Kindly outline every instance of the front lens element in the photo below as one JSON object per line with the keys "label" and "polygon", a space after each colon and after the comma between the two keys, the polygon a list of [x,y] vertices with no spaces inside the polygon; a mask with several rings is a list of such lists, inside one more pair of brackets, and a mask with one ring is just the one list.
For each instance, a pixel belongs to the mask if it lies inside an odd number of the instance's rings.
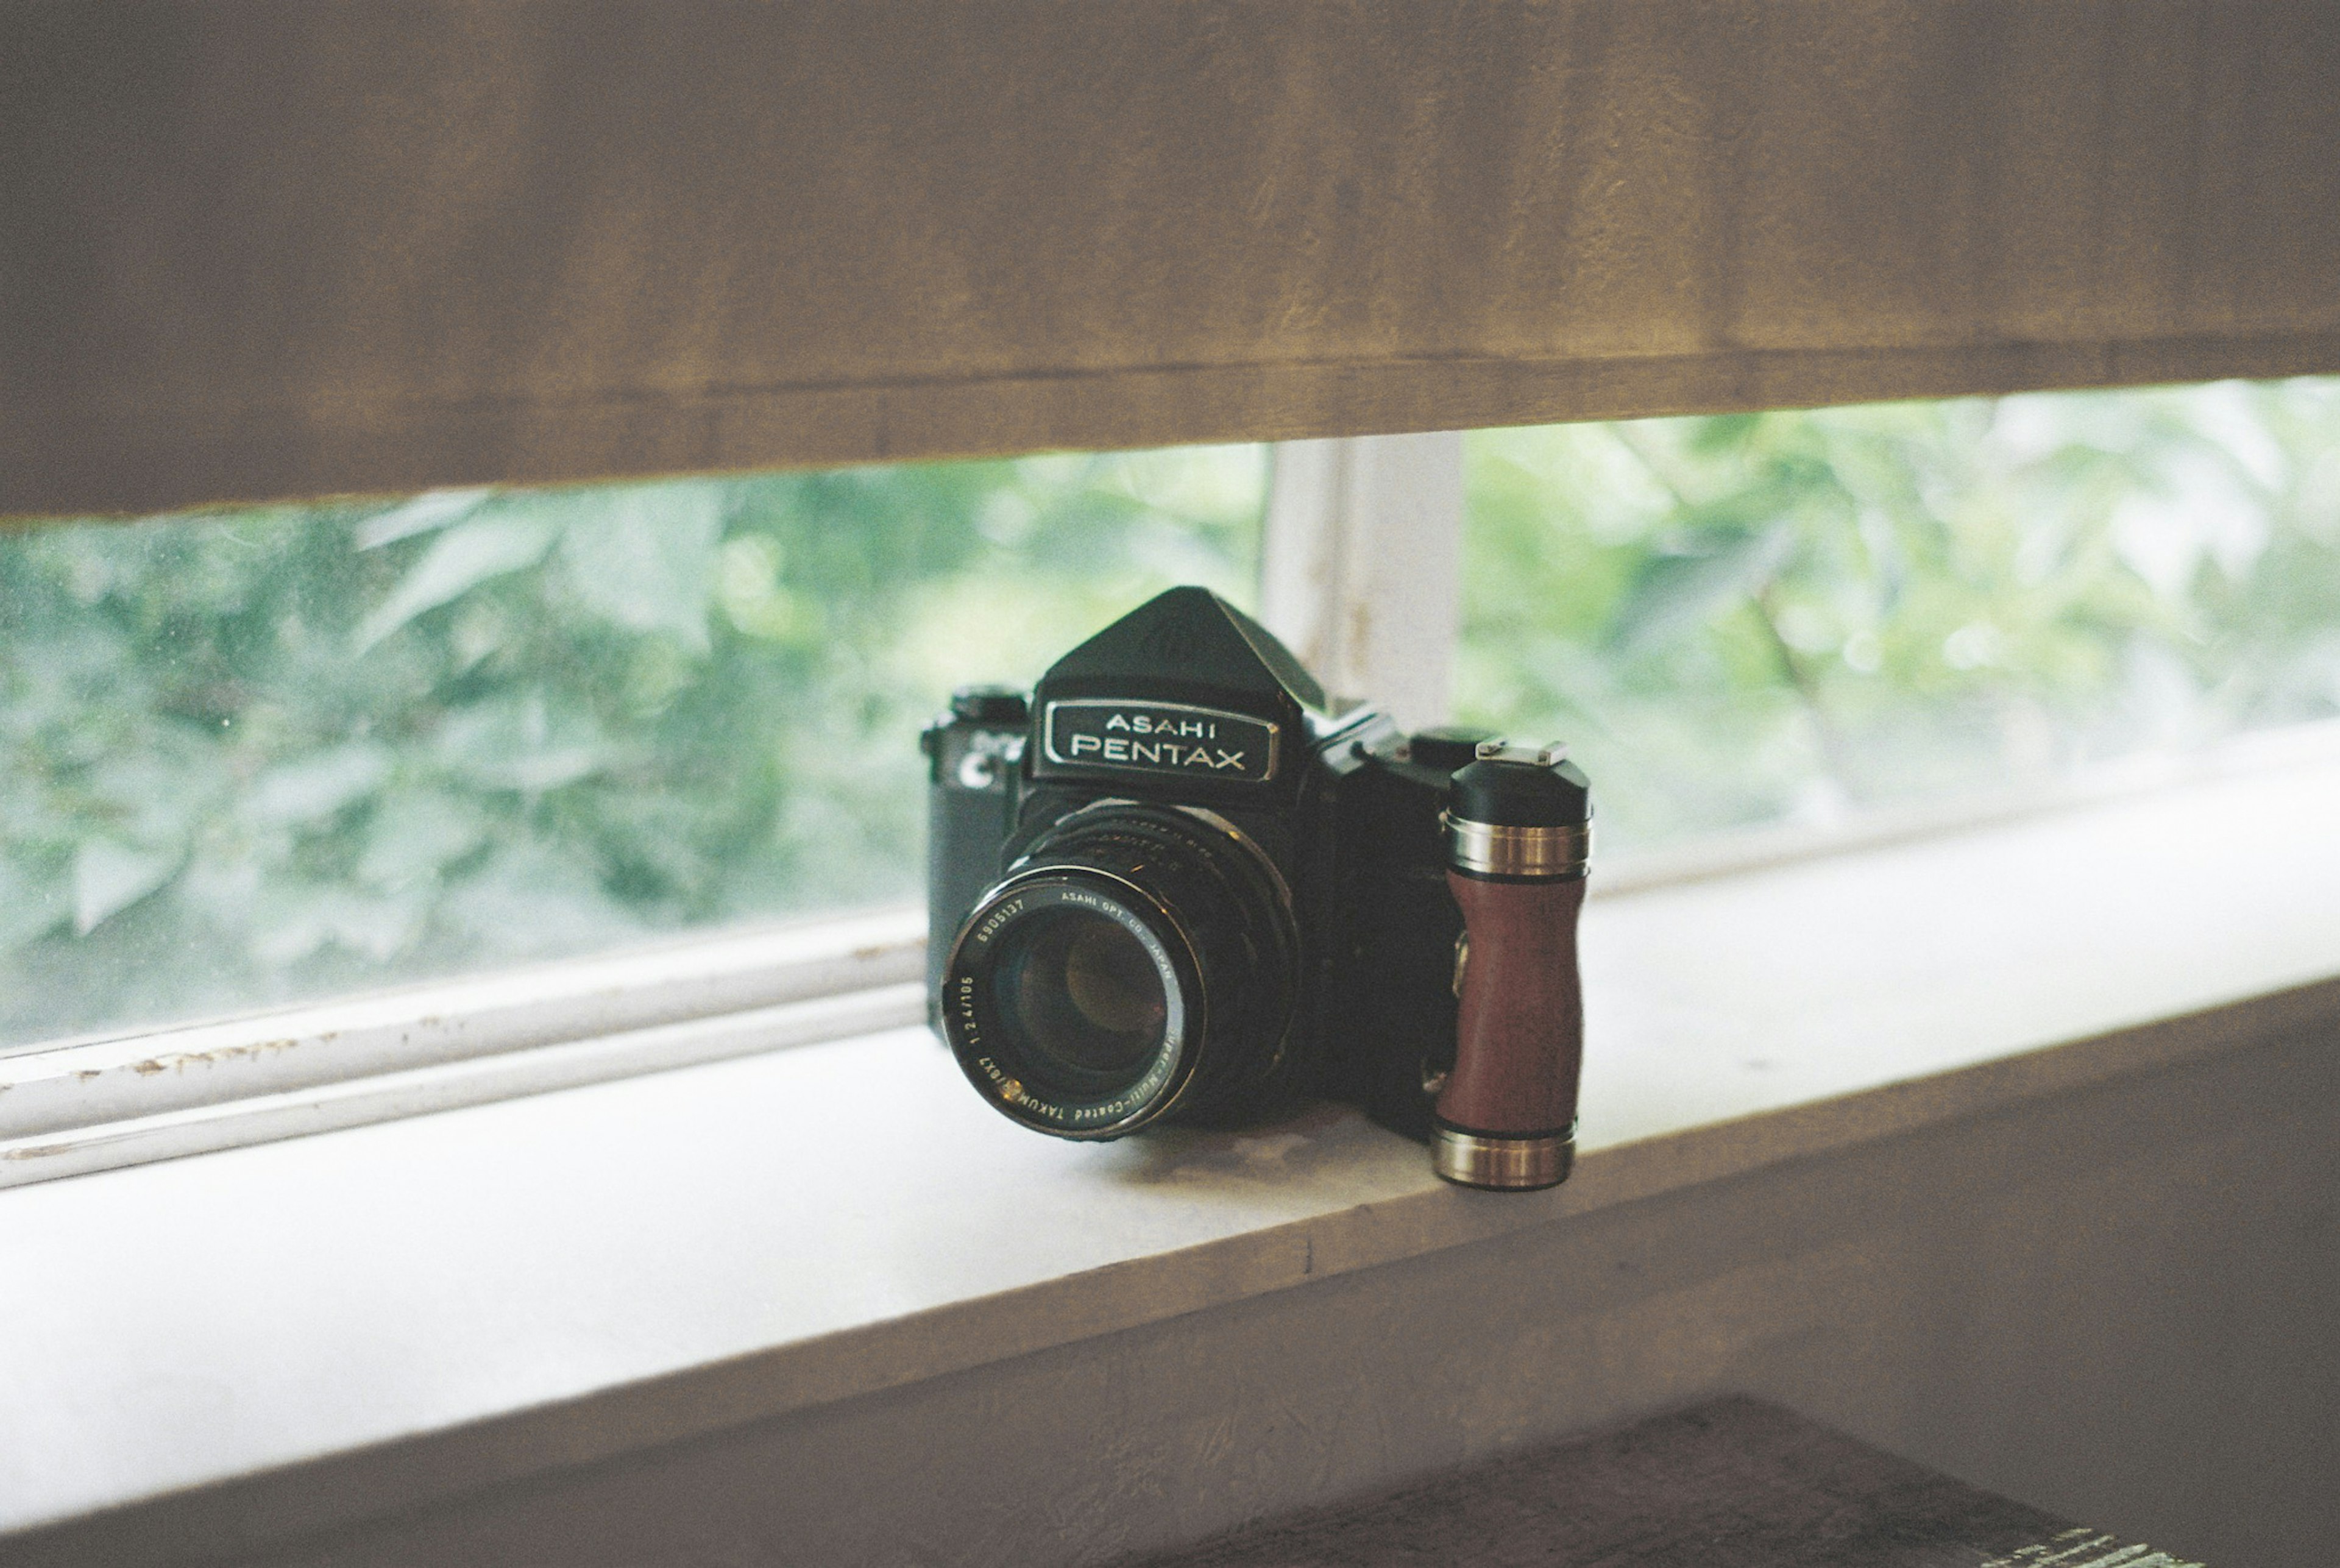
{"label": "front lens element", "polygon": [[1159,972],[1144,946],[1121,924],[1092,910],[1059,908],[1026,921],[1003,937],[996,973],[1002,1010],[1016,1018],[1030,1045],[1033,1065],[1057,1087],[1073,1087],[1085,1079],[1120,1079],[1136,1072],[1162,1044],[1169,1005]]}
{"label": "front lens element", "polygon": [[1080,1139],[1118,1137],[1183,1105],[1198,1110],[1261,1100],[1280,1063],[1294,992],[1296,933],[1273,868],[1227,826],[1183,810],[1110,800],[1065,818],[975,907],[945,963],[937,1006],[944,1033],[967,1077],[1003,1114],[1038,1130]]}
{"label": "front lens element", "polygon": [[1059,871],[1003,885],[977,906],[946,966],[941,999],[943,1027],[964,1071],[1004,1114],[1044,1131],[1074,1138],[1112,1137],[1155,1115],[1193,1074],[1193,1002],[1200,978],[1175,928],[1140,889],[1109,877]]}

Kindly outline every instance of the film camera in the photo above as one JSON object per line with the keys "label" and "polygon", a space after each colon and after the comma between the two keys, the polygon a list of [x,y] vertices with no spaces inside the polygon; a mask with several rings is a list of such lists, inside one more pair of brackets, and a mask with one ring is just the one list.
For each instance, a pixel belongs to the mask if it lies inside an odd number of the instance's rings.
{"label": "film camera", "polygon": [[930,769],[930,995],[935,1025],[973,1087],[1001,1114],[1038,1131],[1073,1139],[1113,1139],[1162,1120],[1225,1126],[1272,1115],[1309,1096],[1354,1101],[1382,1124],[1431,1144],[1440,1175],[1466,1185],[1519,1190],[1563,1181],[1571,1160],[1582,1019],[1574,947],[1591,817],[1586,778],[1555,749],[1516,748],[1471,730],[1436,729],[1408,737],[1370,706],[1336,706],[1275,637],[1207,590],[1165,592],[1062,657],[1032,692],[967,687],[922,737]]}

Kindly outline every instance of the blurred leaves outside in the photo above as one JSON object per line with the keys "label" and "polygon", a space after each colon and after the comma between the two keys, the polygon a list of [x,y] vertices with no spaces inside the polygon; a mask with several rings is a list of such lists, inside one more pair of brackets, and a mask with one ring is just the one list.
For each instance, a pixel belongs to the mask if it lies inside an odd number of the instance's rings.
{"label": "blurred leaves outside", "polygon": [[1033,677],[1061,649],[1165,586],[1199,581],[1251,603],[1267,454],[1246,447],[920,466],[532,491],[443,491],[396,502],[329,502],[134,521],[54,524],[0,535],[0,1047],[587,950],[709,924],[916,897],[924,783],[914,733],[957,682]]}
{"label": "blurred leaves outside", "polygon": [[2340,715],[2340,380],[2300,381],[1952,401],[1476,432],[1469,440],[1463,636],[1455,692],[1458,715],[1520,736],[1564,735],[1594,779],[1606,851],[1781,820],[1825,823],[1883,806],[2028,787],[2116,756],[2194,749],[2236,731]]}
{"label": "blurred leaves outside", "polygon": [[[955,683],[1030,679],[1069,645],[1163,587],[1195,581],[1252,605],[1269,452],[1246,447],[897,467],[533,491],[468,491],[0,533],[0,1047],[622,945],[705,925],[916,897],[924,779],[914,733]],[[1605,852],[1780,820],[1822,822],[1886,805],[2035,784],[2106,757],[2197,748],[2235,731],[2340,714],[2340,381],[2292,381],[1482,432],[1470,437],[1457,715],[1521,737],[1565,736],[1594,778]]]}

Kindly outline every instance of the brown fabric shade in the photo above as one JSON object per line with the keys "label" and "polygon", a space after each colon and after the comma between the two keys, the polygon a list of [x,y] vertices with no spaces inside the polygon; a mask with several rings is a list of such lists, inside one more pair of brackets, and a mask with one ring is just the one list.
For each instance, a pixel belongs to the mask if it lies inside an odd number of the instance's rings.
{"label": "brown fabric shade", "polygon": [[2066,385],[2340,371],[2340,5],[2202,0],[858,0],[790,5],[734,0],[30,0],[0,17],[0,512],[144,511],[233,499],[1084,447],[1381,432]]}

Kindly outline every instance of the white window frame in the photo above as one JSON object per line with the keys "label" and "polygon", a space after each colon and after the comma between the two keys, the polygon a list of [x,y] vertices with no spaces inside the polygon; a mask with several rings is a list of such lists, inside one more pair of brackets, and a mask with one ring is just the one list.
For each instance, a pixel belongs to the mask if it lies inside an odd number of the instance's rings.
{"label": "white window frame", "polygon": [[1460,623],[1460,545],[1464,507],[1463,433],[1453,432],[1293,442],[1276,447],[1262,549],[1261,591],[1263,620],[1334,694],[1373,700],[1409,729],[1436,725],[1448,718],[1449,681]]}
{"label": "white window frame", "polygon": [[793,924],[731,929],[654,948],[598,955],[206,1022],[60,1042],[0,1057],[0,1187],[511,1097],[873,1031],[916,1021],[923,1013],[924,910],[894,907]]}
{"label": "white window frame", "polygon": [[[597,955],[191,1024],[69,1039],[0,1054],[0,1187],[501,1099],[914,1024],[923,1017],[924,909],[905,906],[695,936],[651,948]],[[1458,617],[1457,567],[1462,504],[1462,434],[1454,432],[1284,443],[1276,450],[1263,546],[1265,619],[1334,690],[1374,695],[1411,725],[1438,721]]]}
{"label": "white window frame", "polygon": [[[924,909],[901,906],[707,933],[662,944],[186,1025],[107,1034],[0,1053],[0,1187],[446,1109],[908,1026],[923,1019]],[[1276,447],[1262,547],[1262,617],[1335,693],[1373,698],[1410,729],[1443,722],[1459,623],[1463,435],[1444,432],[1288,442]],[[1609,895],[1893,843],[2202,779],[2340,757],[2340,722],[2242,738],[2200,758],[2142,758],[2056,787],[1870,815],[1833,829],[1782,826],[1604,863],[1591,890]]]}

